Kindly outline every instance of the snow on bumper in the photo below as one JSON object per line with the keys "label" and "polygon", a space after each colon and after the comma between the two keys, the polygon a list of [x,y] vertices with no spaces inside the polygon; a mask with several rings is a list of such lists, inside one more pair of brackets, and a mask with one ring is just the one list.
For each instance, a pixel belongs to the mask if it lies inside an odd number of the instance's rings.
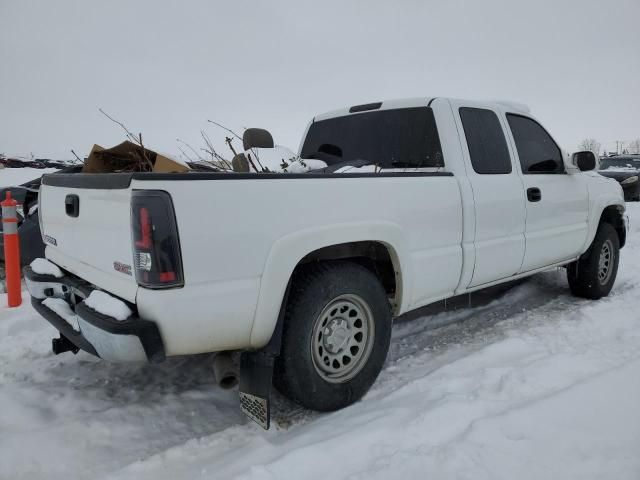
{"label": "snow on bumper", "polygon": [[[132,314],[128,318],[118,319],[108,314],[108,310],[97,308],[94,301],[90,307],[85,300],[95,291],[93,287],[80,279],[69,275],[58,277],[34,272],[28,265],[24,270],[24,275],[34,308],[65,337],[78,348],[109,361],[125,362],[130,361],[148,361],[154,363],[164,360],[165,352],[159,329],[154,322],[141,319]],[[130,311],[125,303],[111,296],[109,300],[111,306],[122,303],[120,311]],[[59,299],[65,302],[68,307],[52,302],[45,299]]]}

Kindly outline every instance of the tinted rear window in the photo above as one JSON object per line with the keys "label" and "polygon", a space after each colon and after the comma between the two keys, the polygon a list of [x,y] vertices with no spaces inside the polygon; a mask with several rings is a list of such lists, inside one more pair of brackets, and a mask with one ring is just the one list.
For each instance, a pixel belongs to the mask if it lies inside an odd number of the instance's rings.
{"label": "tinted rear window", "polygon": [[427,107],[375,111],[340,117],[314,122],[309,129],[301,152],[302,158],[319,158],[331,165],[342,162],[361,160],[387,168],[443,167],[444,163],[440,143],[432,110]]}
{"label": "tinted rear window", "polygon": [[464,130],[471,161],[474,171],[480,174],[507,174],[512,172],[511,161],[505,137],[498,118],[493,111],[485,109],[462,107],[459,111]]}

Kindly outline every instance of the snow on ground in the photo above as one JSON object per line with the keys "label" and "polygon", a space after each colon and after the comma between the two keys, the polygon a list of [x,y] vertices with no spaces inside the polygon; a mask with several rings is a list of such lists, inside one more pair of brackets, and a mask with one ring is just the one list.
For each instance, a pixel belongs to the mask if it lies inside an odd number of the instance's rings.
{"label": "snow on ground", "polygon": [[19,185],[28,181],[38,178],[44,174],[56,172],[59,169],[51,168],[38,169],[32,168],[5,168],[0,170],[0,188]]}
{"label": "snow on ground", "polygon": [[209,356],[171,359],[161,365],[109,364],[85,354],[52,356],[49,342],[55,331],[28,306],[0,311],[0,478],[59,479],[82,478],[156,479],[198,478],[297,479],[455,478],[464,479],[564,479],[575,478],[640,479],[640,316],[637,305],[640,282],[640,204],[629,204],[632,226],[614,290],[608,298],[595,302],[570,297],[563,270],[538,275],[500,295],[487,305],[397,323],[389,361],[372,390],[358,403],[337,413],[321,414],[305,411],[276,395],[273,430],[265,432],[239,414],[236,391],[223,391],[212,385]]}

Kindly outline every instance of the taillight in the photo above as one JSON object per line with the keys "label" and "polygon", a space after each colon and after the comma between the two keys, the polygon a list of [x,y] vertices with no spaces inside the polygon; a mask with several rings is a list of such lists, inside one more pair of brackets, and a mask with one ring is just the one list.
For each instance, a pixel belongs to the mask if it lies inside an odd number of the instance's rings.
{"label": "taillight", "polygon": [[137,283],[142,286],[150,288],[166,288],[182,286],[184,283],[181,254],[175,215],[171,198],[167,192],[156,190],[134,190],[132,194],[131,205],[132,210],[131,217],[133,237],[133,246],[134,266]]}

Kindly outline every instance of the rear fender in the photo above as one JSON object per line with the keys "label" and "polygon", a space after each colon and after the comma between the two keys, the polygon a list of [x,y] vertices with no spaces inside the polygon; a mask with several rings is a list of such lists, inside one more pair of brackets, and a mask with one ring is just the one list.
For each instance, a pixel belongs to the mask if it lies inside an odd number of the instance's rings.
{"label": "rear fender", "polygon": [[[387,222],[335,224],[299,231],[281,238],[275,242],[267,258],[260,284],[260,290],[251,333],[250,343],[253,348],[260,348],[268,342],[273,333],[289,279],[300,261],[310,253],[322,248],[350,242],[367,241],[376,241],[385,245],[388,249],[395,268],[401,272],[407,272],[405,263],[407,247],[405,239],[400,228],[395,224]],[[411,291],[406,276],[399,275],[397,288],[398,310],[403,311],[407,306],[408,296],[401,293]]]}

